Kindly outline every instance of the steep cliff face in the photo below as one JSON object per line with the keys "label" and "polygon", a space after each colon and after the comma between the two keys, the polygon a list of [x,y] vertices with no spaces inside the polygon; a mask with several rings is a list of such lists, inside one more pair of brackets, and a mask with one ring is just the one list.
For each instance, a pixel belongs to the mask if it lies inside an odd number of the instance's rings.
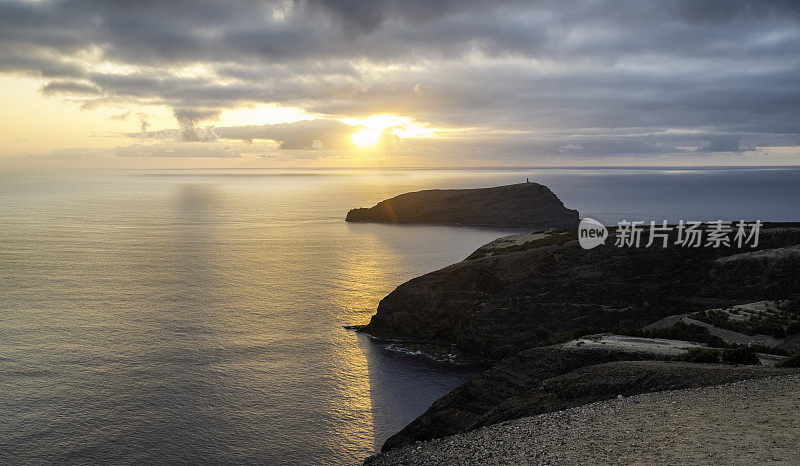
{"label": "steep cliff face", "polygon": [[463,261],[404,283],[381,301],[376,314],[363,331],[380,338],[405,339],[456,346],[460,351],[493,361],[525,349],[551,341],[563,332],[586,326],[617,327],[641,327],[669,315],[768,299],[782,299],[800,291],[800,254],[795,246],[800,244],[800,224],[763,228],[757,254],[730,248],[618,248],[611,244],[590,250],[582,250],[576,241],[538,246],[513,248],[507,253],[490,255]]}
{"label": "steep cliff face", "polygon": [[428,223],[538,229],[563,228],[572,228],[577,226],[579,220],[577,211],[566,208],[559,198],[545,186],[535,183],[523,183],[512,185],[478,189],[428,190],[403,194],[381,202],[371,208],[354,209],[348,212],[346,222]]}

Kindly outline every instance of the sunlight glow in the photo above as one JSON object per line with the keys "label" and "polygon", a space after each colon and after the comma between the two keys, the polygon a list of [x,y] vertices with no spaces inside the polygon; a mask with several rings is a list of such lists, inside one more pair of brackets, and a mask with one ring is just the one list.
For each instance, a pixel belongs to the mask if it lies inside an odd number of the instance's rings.
{"label": "sunlight glow", "polygon": [[[115,147],[129,145],[133,141],[126,134],[140,132],[142,120],[147,120],[151,131],[174,127],[174,118],[171,111],[165,107],[114,103],[104,106],[90,107],[80,110],[80,101],[69,95],[44,95],[40,89],[49,81],[38,77],[2,75],[0,79],[0,94],[2,98],[4,114],[0,119],[0,159],[8,156],[17,157],[30,154],[40,156],[57,150],[105,148],[111,150]],[[32,163],[46,164],[52,162],[37,159],[33,158]]]}
{"label": "sunlight glow", "polygon": [[371,146],[379,144],[380,139],[383,134],[383,130],[366,128],[366,129],[352,133],[351,137],[354,145],[361,147]]}
{"label": "sunlight glow", "polygon": [[352,133],[351,137],[354,145],[361,147],[373,146],[379,144],[384,136],[394,136],[398,138],[423,138],[432,136],[434,131],[425,125],[417,123],[408,117],[385,114],[375,115],[364,118],[344,118],[339,120],[350,125],[361,127],[359,131]]}

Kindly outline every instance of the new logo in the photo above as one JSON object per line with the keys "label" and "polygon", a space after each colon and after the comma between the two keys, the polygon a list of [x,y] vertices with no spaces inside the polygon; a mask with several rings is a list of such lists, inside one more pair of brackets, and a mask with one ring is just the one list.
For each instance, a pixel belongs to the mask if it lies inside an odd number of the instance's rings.
{"label": "new logo", "polygon": [[608,236],[608,231],[605,226],[598,221],[590,218],[582,218],[579,224],[578,233],[580,247],[587,249],[591,249],[603,244]]}

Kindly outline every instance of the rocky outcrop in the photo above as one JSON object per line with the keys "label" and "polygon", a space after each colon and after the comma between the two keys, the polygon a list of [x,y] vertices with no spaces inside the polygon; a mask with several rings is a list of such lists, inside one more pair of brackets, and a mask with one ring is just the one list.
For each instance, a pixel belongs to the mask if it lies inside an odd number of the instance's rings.
{"label": "rocky outcrop", "polygon": [[[596,382],[600,392],[635,393],[639,387],[663,385],[682,389],[619,397],[502,423],[439,439],[410,445],[368,458],[364,464],[378,465],[503,464],[612,464],[800,464],[800,453],[794,440],[800,436],[800,425],[796,421],[797,401],[800,396],[800,374],[794,370],[740,366],[726,366],[657,362],[624,362],[593,366],[555,380],[539,393],[542,399],[569,403],[585,394],[593,394]],[[634,390],[628,390],[629,382]]]}
{"label": "rocky outcrop", "polygon": [[522,183],[513,185],[488,188],[441,190],[428,190],[403,194],[383,201],[371,208],[360,208],[349,211],[346,218],[348,222],[427,223],[518,228],[541,230],[555,228],[575,228],[579,220],[577,211],[566,208],[559,198],[545,186],[537,183]]}
{"label": "rocky outcrop", "polygon": [[[639,328],[670,315],[769,299],[782,299],[800,291],[800,255],[780,252],[787,247],[791,253],[800,242],[800,224],[765,225],[761,232],[757,254],[744,254],[737,248],[682,248],[677,246],[642,248],[617,248],[612,243],[589,250],[581,249],[576,241],[534,241],[461,262],[404,283],[381,301],[376,314],[362,331],[379,338],[413,340],[435,343],[492,361],[553,341],[564,332],[586,326]],[[733,255],[735,260],[718,260]]]}
{"label": "rocky outcrop", "polygon": [[469,430],[488,423],[489,419],[498,419],[493,414],[500,406],[523,395],[544,381],[590,365],[625,360],[670,359],[672,354],[656,351],[626,349],[618,347],[602,348],[591,345],[577,346],[564,344],[555,346],[530,349],[503,360],[474,379],[458,387],[435,402],[428,410],[399,432],[388,439],[381,450],[387,451],[416,441],[442,437]]}
{"label": "rocky outcrop", "polygon": [[[618,248],[611,243],[589,250],[580,249],[573,232],[508,237],[482,247],[464,261],[404,283],[382,300],[369,325],[361,330],[376,337],[453,348],[484,362],[497,362],[493,367],[436,401],[427,411],[384,443],[383,452],[398,449],[413,443],[471,431],[518,418],[559,411],[621,396],[714,385],[787,373],[773,367],[776,356],[759,355],[764,366],[743,367],[669,361],[698,343],[609,335],[587,337],[546,347],[569,331],[588,327],[636,330],[672,315],[768,300],[782,300],[800,292],[800,224],[765,224],[757,249],[676,247],[672,236],[667,248]],[[674,319],[660,323],[674,325]]]}
{"label": "rocky outcrop", "polygon": [[683,354],[700,344],[675,340],[630,337],[617,335],[595,335],[548,347],[534,348],[504,359],[475,378],[458,387],[437,401],[424,413],[384,443],[382,450],[386,451],[419,441],[442,437],[522,417],[560,410],[622,395],[627,396],[646,392],[711,385],[766,375],[784,373],[772,367],[774,363],[764,366],[735,369],[683,363],[655,364],[613,364],[623,361],[667,361]]}

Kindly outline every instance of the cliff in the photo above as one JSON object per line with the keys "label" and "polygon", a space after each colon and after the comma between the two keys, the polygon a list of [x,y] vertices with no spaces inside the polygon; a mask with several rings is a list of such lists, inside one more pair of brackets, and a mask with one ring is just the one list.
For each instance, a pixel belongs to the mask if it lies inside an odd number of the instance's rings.
{"label": "cliff", "polygon": [[627,248],[614,247],[612,239],[604,246],[585,251],[567,234],[558,234],[484,254],[473,254],[473,258],[411,280],[401,285],[381,301],[375,314],[363,331],[376,337],[437,344],[491,362],[532,347],[551,343],[565,332],[587,326],[639,328],[671,315],[770,299],[783,299],[800,291],[800,223],[764,226],[756,252],[743,252],[735,248]]}
{"label": "cliff", "polygon": [[346,218],[347,222],[426,223],[537,229],[541,230],[553,228],[572,228],[577,226],[579,219],[577,210],[567,209],[558,197],[544,185],[533,183],[523,183],[505,186],[474,189],[428,190],[403,194],[383,201],[370,208],[360,208],[349,211]]}
{"label": "cliff", "polygon": [[[443,437],[523,417],[561,410],[617,397],[656,391],[712,385],[765,376],[785,374],[793,371],[773,368],[777,356],[762,355],[765,365],[737,366],[680,363],[650,364],[654,361],[668,361],[686,354],[688,349],[700,347],[701,343],[654,338],[645,338],[606,334],[589,336],[558,345],[530,349],[504,359],[486,371],[437,400],[428,410],[386,441],[382,448],[384,452],[420,441]],[[628,362],[637,361],[643,364],[615,364],[623,361]]]}
{"label": "cliff", "polygon": [[[568,409],[599,401],[645,393],[722,384],[734,381],[786,374],[785,370],[771,367],[784,356],[758,354],[762,366],[735,366],[668,361],[697,346],[761,342],[756,336],[736,333],[725,326],[748,333],[767,329],[774,333],[772,341],[788,344],[797,341],[800,283],[800,223],[764,224],[757,248],[688,248],[676,246],[673,234],[669,247],[633,248],[613,246],[613,238],[595,249],[585,250],[578,245],[575,231],[514,235],[484,245],[461,262],[404,283],[382,300],[370,323],[361,330],[373,336],[416,345],[446,348],[480,361],[495,363],[493,367],[436,401],[427,411],[386,441],[382,450],[391,453],[370,459],[376,464],[407,450],[413,443],[468,432],[519,418]],[[597,335],[561,343],[592,328],[614,329],[635,336]],[[692,320],[684,322],[688,317],[713,320],[714,325]]]}

